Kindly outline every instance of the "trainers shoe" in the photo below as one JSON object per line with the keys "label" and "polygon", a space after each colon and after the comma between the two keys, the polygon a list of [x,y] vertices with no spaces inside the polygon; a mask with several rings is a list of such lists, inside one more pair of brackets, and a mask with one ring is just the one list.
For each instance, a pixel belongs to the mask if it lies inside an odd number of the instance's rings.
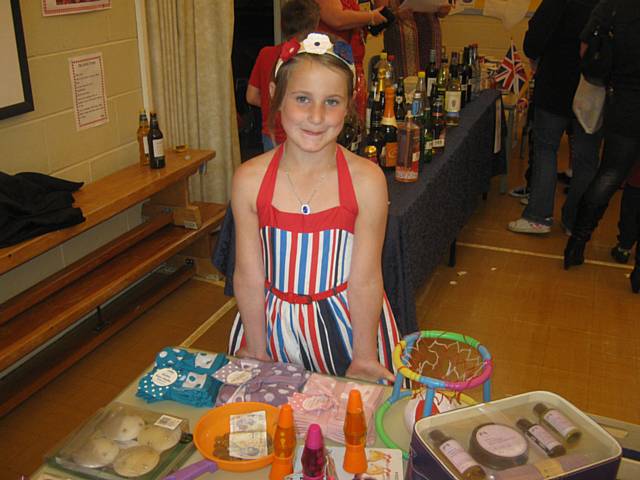
{"label": "trainers shoe", "polygon": [[529,196],[530,192],[529,188],[526,187],[526,185],[524,185],[510,190],[509,195],[513,197],[520,198],[524,198]]}
{"label": "trainers shoe", "polygon": [[519,200],[521,204],[526,206],[527,205],[529,204],[529,198],[528,196],[526,197],[520,198],[520,200]]}
{"label": "trainers shoe", "polygon": [[612,248],[610,253],[614,260],[618,263],[625,264],[628,262],[630,255],[630,250],[625,249],[621,248],[619,244]]}
{"label": "trainers shoe", "polygon": [[551,227],[547,225],[530,221],[524,218],[520,218],[514,221],[508,223],[508,230],[518,233],[543,234],[549,233],[551,231]]}

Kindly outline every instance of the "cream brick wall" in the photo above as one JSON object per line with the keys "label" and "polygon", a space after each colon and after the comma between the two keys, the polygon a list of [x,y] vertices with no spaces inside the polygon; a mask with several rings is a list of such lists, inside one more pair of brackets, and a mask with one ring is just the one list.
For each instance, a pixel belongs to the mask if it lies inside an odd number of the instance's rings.
{"label": "cream brick wall", "polygon": [[[111,10],[53,17],[42,17],[41,2],[34,0],[20,0],[35,111],[0,121],[0,171],[12,174],[24,171],[35,171],[71,180],[92,182],[112,172],[137,161],[137,146],[135,134],[137,127],[137,113],[143,103],[140,77],[134,0],[113,0]],[[140,223],[141,219],[140,208],[134,207],[128,211],[19,267],[0,276],[0,303],[90,252]],[[78,132],[75,128],[68,62],[68,58],[101,51],[104,61],[109,120],[107,124]]]}

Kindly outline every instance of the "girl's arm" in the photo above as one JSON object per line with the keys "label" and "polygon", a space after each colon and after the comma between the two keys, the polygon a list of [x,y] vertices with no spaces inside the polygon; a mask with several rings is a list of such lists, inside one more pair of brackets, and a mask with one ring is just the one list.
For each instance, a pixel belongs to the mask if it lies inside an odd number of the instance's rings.
{"label": "girl's arm", "polygon": [[322,21],[331,27],[337,30],[346,30],[363,27],[370,25],[376,25],[387,22],[386,17],[380,13],[381,7],[371,11],[343,10],[341,0],[316,0],[320,8],[320,16]]}
{"label": "girl's arm", "polygon": [[385,176],[380,169],[370,162],[355,157],[354,163],[358,162],[357,172],[353,176],[359,212],[356,220],[349,281],[348,297],[353,333],[353,360],[347,372],[347,376],[373,381],[384,379],[393,381],[394,376],[378,362],[377,346],[378,328],[382,309],[383,289],[381,258],[387,218],[388,196]]}
{"label": "girl's arm", "polygon": [[261,176],[258,168],[251,161],[240,166],[234,175],[232,187],[232,195],[231,204],[235,222],[236,248],[235,268],[233,281],[234,291],[244,330],[246,344],[236,355],[254,358],[261,360],[269,360],[266,348],[266,332],[264,302],[264,274],[259,232],[259,226],[256,208],[256,199]]}

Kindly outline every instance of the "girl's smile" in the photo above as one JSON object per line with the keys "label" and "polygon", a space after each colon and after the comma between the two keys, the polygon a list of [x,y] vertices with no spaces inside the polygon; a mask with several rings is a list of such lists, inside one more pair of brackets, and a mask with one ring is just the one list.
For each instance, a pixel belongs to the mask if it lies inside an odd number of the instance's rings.
{"label": "girl's smile", "polygon": [[335,142],[342,129],[348,106],[346,78],[343,73],[311,61],[302,61],[292,70],[280,111],[282,124],[287,134],[288,140],[304,151],[317,152],[329,146],[332,153],[335,149]]}

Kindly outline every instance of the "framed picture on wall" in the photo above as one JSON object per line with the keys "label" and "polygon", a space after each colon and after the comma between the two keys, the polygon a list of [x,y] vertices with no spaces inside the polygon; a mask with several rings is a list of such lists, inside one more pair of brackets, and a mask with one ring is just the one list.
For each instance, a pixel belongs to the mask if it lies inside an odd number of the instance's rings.
{"label": "framed picture on wall", "polygon": [[87,12],[111,8],[111,0],[42,0],[42,10],[43,16],[52,16]]}
{"label": "framed picture on wall", "polygon": [[21,18],[19,0],[0,0],[0,86],[0,119],[25,113],[34,110],[25,44]]}

